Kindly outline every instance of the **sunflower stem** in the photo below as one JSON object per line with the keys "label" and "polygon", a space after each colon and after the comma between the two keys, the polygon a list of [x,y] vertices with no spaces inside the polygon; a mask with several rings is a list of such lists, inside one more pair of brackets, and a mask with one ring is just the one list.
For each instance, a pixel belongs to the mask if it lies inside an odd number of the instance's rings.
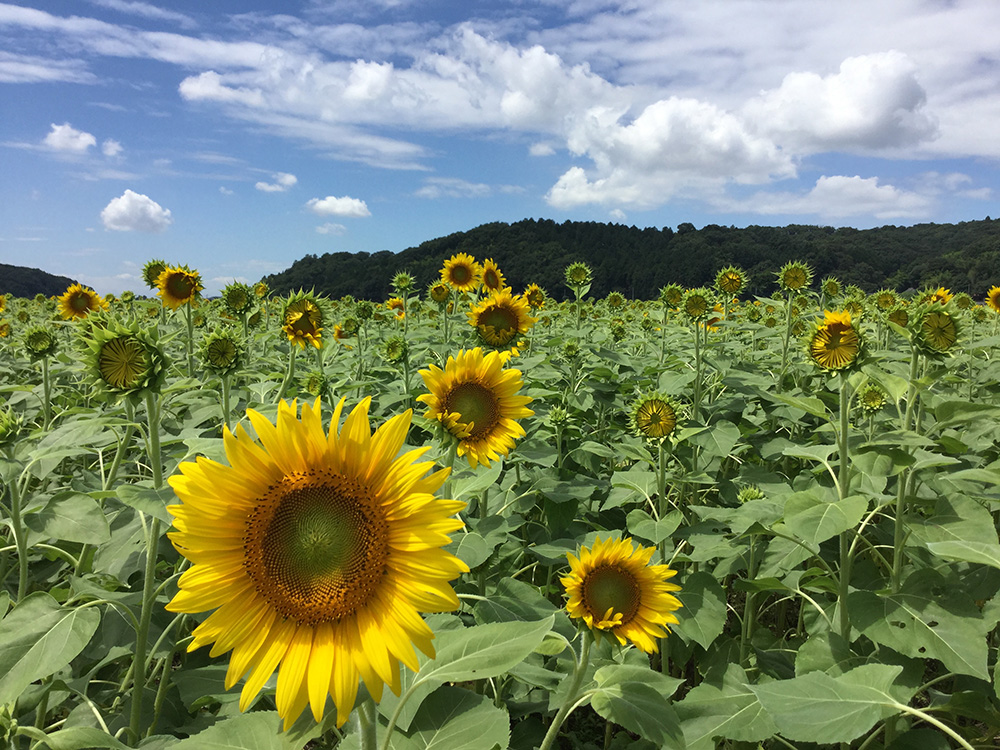
{"label": "sunflower stem", "polygon": [[377,745],[376,726],[376,711],[373,699],[369,695],[358,707],[359,730],[360,746],[362,750],[376,750]]}
{"label": "sunflower stem", "polygon": [[16,476],[12,476],[6,481],[10,495],[10,520],[17,553],[18,567],[18,582],[16,602],[20,602],[26,595],[28,582],[28,546],[24,527],[21,520],[21,489]]}
{"label": "sunflower stem", "polygon": [[49,357],[42,357],[42,364],[43,396],[42,404],[43,408],[43,429],[47,430],[50,426],[52,417],[51,398],[51,380],[49,370]]}
{"label": "sunflower stem", "polygon": [[188,367],[188,376],[193,378],[195,376],[193,346],[194,335],[193,316],[192,312],[191,301],[188,301],[185,305],[185,310],[187,334],[185,343],[186,347],[186,352]]}
{"label": "sunflower stem", "polygon": [[223,419],[226,429],[230,429],[230,416],[231,412],[230,403],[231,373],[226,373],[221,376],[222,392],[222,399]]}
{"label": "sunflower stem", "polygon": [[276,400],[278,403],[282,400],[286,394],[289,388],[295,373],[295,363],[297,348],[293,341],[289,345],[289,361],[285,377],[279,389]]}
{"label": "sunflower stem", "polygon": [[[146,542],[146,559],[143,584],[141,609],[138,625],[132,672],[132,698],[129,727],[130,736],[134,742],[138,742],[142,735],[141,729],[143,700],[146,680],[146,663],[149,631],[156,592],[156,577],[157,551],[160,534],[160,520],[153,516],[147,529]],[[153,488],[159,490],[163,484],[159,429],[159,407],[155,393],[146,391],[146,402],[149,438],[149,457],[153,475]]]}
{"label": "sunflower stem", "polygon": [[[904,469],[900,474],[897,481],[897,492],[895,512],[894,531],[893,562],[890,582],[892,592],[898,592],[901,584],[903,563],[906,561],[904,552],[906,503],[910,472]],[[904,433],[912,429],[915,407],[914,402],[917,398],[917,387],[916,383],[920,356],[917,348],[912,347],[907,398],[902,427]]]}
{"label": "sunflower stem", "polygon": [[[849,430],[849,416],[850,393],[848,377],[846,373],[842,373],[840,377],[839,412],[839,429],[837,433],[839,462],[839,476],[838,483],[839,499],[842,501],[850,495],[850,462],[848,446]],[[840,635],[850,643],[850,624],[848,606],[848,599],[851,569],[851,534],[849,530],[841,532],[839,541],[840,555],[839,590],[839,619]]]}
{"label": "sunflower stem", "polygon": [[576,705],[579,697],[581,687],[587,673],[590,649],[593,638],[589,630],[583,629],[581,636],[581,652],[579,658],[575,663],[570,685],[563,703],[549,727],[539,750],[551,750],[559,733],[561,727],[565,720]]}

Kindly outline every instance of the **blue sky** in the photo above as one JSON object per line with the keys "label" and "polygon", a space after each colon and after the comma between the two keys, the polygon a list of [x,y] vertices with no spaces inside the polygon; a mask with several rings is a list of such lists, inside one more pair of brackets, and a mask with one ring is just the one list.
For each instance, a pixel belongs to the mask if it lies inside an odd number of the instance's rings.
{"label": "blue sky", "polygon": [[0,261],[70,276],[103,292],[142,291],[141,266],[152,257],[198,269],[210,294],[234,279],[254,281],[309,253],[398,250],[488,222],[540,218],[614,222],[637,226],[814,224],[863,227],[981,219],[997,210],[1000,103],[1000,4],[991,0],[509,0],[162,0],[35,0],[0,5]]}

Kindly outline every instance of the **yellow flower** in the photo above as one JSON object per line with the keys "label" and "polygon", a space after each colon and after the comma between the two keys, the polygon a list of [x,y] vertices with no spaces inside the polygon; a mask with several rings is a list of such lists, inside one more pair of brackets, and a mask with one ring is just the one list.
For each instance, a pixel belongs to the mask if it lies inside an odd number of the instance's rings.
{"label": "yellow flower", "polygon": [[431,284],[428,289],[428,295],[437,305],[442,305],[447,302],[451,294],[450,286],[441,279]]}
{"label": "yellow flower", "polygon": [[460,351],[456,357],[449,357],[444,370],[432,364],[420,373],[429,392],[416,398],[429,407],[425,415],[428,419],[440,421],[449,432],[459,439],[458,455],[467,457],[473,469],[480,463],[488,466],[501,455],[506,456],[513,447],[516,438],[524,436],[525,432],[517,420],[534,414],[527,406],[532,397],[516,395],[523,385],[520,371],[516,369],[503,370],[503,357],[497,351],[484,355],[481,348]]}
{"label": "yellow flower", "polygon": [[817,326],[809,342],[808,348],[809,354],[815,364],[825,369],[834,370],[841,370],[849,367],[857,361],[862,342],[857,329],[852,325],[850,312],[846,311],[839,312],[826,311],[824,321]]}
{"label": "yellow flower", "polygon": [[397,320],[402,320],[406,316],[405,303],[403,299],[399,297],[395,297],[388,300],[385,304],[386,309],[394,312],[394,314]]}
{"label": "yellow flower", "polygon": [[261,443],[255,442],[242,427],[224,433],[228,466],[205,458],[183,463],[169,482],[182,504],[167,507],[174,517],[174,531],[168,534],[178,551],[194,563],[179,579],[179,591],[166,608],[173,612],[215,611],[194,630],[190,651],[212,643],[211,657],[233,650],[225,681],[226,690],[247,674],[239,702],[245,712],[274,671],[278,669],[276,706],[287,730],[308,704],[316,721],[322,720],[328,695],[336,705],[338,726],[343,725],[354,705],[360,677],[375,700],[380,700],[384,685],[400,694],[400,661],[415,672],[420,667],[413,646],[432,658],[434,634],[418,613],[452,611],[460,605],[448,582],[469,568],[442,548],[462,523],[454,517],[465,503],[434,498],[449,472],[442,470],[426,476],[432,462],[415,463],[426,448],[398,455],[410,425],[411,411],[391,418],[372,435],[368,415],[370,399],[362,400],[339,429],[344,401],[336,407],[328,434],[323,428],[319,399],[311,406],[304,404],[298,419],[296,403],[280,402],[276,425],[254,410],[246,412]]}
{"label": "yellow flower", "polygon": [[954,296],[949,289],[943,287],[939,287],[935,290],[931,290],[926,293],[920,301],[934,304],[934,303],[943,305],[948,303]]}
{"label": "yellow flower", "polygon": [[530,283],[521,296],[528,302],[529,306],[533,311],[541,309],[545,306],[547,296],[544,290],[536,283]]}
{"label": "yellow flower", "polygon": [[671,434],[676,427],[677,423],[676,405],[669,397],[654,393],[639,398],[633,406],[633,421],[638,432],[648,438],[662,438]]}
{"label": "yellow flower", "polygon": [[493,292],[504,288],[506,284],[504,276],[495,262],[491,259],[486,259],[482,265],[481,274],[481,284],[484,289]]}
{"label": "yellow flower", "polygon": [[308,343],[318,349],[323,348],[322,335],[324,313],[317,300],[311,295],[299,292],[290,298],[284,309],[282,329],[290,342],[304,349]]}
{"label": "yellow flower", "polygon": [[469,292],[474,291],[479,283],[481,268],[472,256],[465,253],[458,253],[445,262],[441,272],[441,279],[458,291]]}
{"label": "yellow flower", "polygon": [[108,304],[94,291],[77,283],[68,287],[65,293],[58,298],[58,306],[61,317],[66,320],[85,318],[90,312],[108,309]]}
{"label": "yellow flower", "polygon": [[516,347],[518,337],[528,332],[537,320],[531,316],[528,304],[521,295],[513,296],[508,288],[495,292],[475,305],[467,314],[470,324],[477,329],[484,343],[496,348]]}
{"label": "yellow flower", "polygon": [[669,631],[668,625],[679,622],[673,612],[683,605],[672,593],[681,590],[679,586],[668,581],[677,573],[665,564],[649,565],[656,548],[635,546],[630,538],[603,541],[598,536],[592,548],[581,547],[579,557],[569,554],[570,574],[560,579],[568,596],[566,608],[570,617],[583,621],[588,628],[609,633],[622,645],[630,642],[647,654],[658,651],[657,638],[665,637]]}
{"label": "yellow flower", "polygon": [[174,310],[185,304],[191,304],[203,288],[199,273],[184,266],[171,267],[167,266],[161,273],[157,280],[158,294],[161,298],[164,305]]}
{"label": "yellow flower", "polygon": [[985,300],[987,306],[995,312],[1000,313],[1000,286],[993,286],[987,293]]}

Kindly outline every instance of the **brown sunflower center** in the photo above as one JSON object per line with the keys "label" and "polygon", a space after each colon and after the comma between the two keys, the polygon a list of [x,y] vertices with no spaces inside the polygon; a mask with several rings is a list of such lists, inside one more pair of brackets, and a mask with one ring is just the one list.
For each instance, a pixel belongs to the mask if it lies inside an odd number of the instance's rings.
{"label": "brown sunflower center", "polygon": [[78,312],[87,311],[90,307],[90,296],[83,292],[79,292],[72,295],[69,300],[70,306],[74,311]]}
{"label": "brown sunflower center", "polygon": [[492,289],[497,289],[500,285],[500,281],[496,273],[493,269],[484,270],[483,281],[484,285]]}
{"label": "brown sunflower center", "polygon": [[640,606],[641,592],[639,584],[629,570],[617,565],[599,567],[590,572],[583,581],[582,594],[584,604],[595,618],[602,619],[610,609],[612,616],[619,613],[622,615],[622,624],[627,624],[634,618]]}
{"label": "brown sunflower center", "polygon": [[170,275],[167,280],[165,286],[168,293],[175,299],[186,300],[193,296],[195,285],[193,277],[183,273],[176,273]]}
{"label": "brown sunflower center", "polygon": [[458,264],[451,267],[450,271],[450,275],[453,282],[460,285],[470,282],[472,278],[472,270],[466,265],[462,264]]}
{"label": "brown sunflower center", "polygon": [[500,416],[500,409],[497,397],[490,389],[478,383],[469,382],[458,385],[447,394],[444,406],[444,410],[449,413],[457,413],[462,416],[460,421],[467,424],[472,423],[473,427],[469,437],[474,439],[491,432],[499,420]]}
{"label": "brown sunflower center", "polygon": [[388,524],[380,505],[361,484],[354,480],[325,473],[287,475],[281,483],[270,488],[249,517],[244,535],[244,567],[259,592],[280,615],[304,624],[314,625],[352,615],[369,600],[384,575],[388,549]]}
{"label": "brown sunflower center", "polygon": [[501,306],[494,306],[488,308],[478,315],[477,326],[492,327],[494,335],[498,340],[492,343],[504,345],[517,336],[518,328],[518,317],[515,311],[507,307]]}

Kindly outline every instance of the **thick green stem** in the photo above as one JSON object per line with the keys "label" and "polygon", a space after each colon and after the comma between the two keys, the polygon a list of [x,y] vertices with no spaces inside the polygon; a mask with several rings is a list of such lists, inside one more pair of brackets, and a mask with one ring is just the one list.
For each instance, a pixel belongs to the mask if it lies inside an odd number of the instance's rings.
{"label": "thick green stem", "polygon": [[360,745],[363,750],[376,750],[377,745],[376,726],[376,711],[374,703],[371,697],[367,697],[358,707],[357,712],[359,723]]}
{"label": "thick green stem", "polygon": [[295,371],[295,363],[297,347],[294,343],[290,343],[289,354],[289,361],[285,377],[279,389],[277,396],[276,401],[280,402],[286,394],[294,377]]}
{"label": "thick green stem", "polygon": [[[905,538],[905,528],[906,502],[911,472],[905,469],[899,474],[897,481],[897,492],[895,510],[894,544],[893,549],[893,563],[890,583],[892,592],[898,592],[902,581],[902,571],[905,560],[904,544]],[[916,411],[914,402],[917,398],[917,386],[916,382],[920,356],[915,347],[911,354],[907,400],[902,426],[904,433],[912,429],[914,415]]]}
{"label": "thick green stem", "polygon": [[[747,591],[745,598],[741,634],[739,663],[746,666],[751,641],[753,634],[753,627],[756,616],[756,599],[755,592]],[[750,534],[749,538],[747,572],[747,580],[752,581],[756,576],[754,553],[754,536]]]}
{"label": "thick green stem", "polygon": [[574,671],[570,685],[563,703],[549,727],[539,750],[551,750],[559,733],[560,728],[572,709],[576,706],[579,696],[580,690],[586,675],[589,662],[590,649],[593,636],[588,630],[584,630],[581,637],[582,641],[580,657],[575,664]]}
{"label": "thick green stem", "polygon": [[193,345],[194,337],[193,315],[190,301],[185,304],[186,328],[187,328],[186,347],[186,352],[188,367],[188,377],[195,377]]}
{"label": "thick green stem", "polygon": [[222,392],[222,399],[223,419],[226,429],[230,427],[231,404],[230,406],[231,373],[227,373],[221,376]]}
{"label": "thick green stem", "polygon": [[48,357],[43,357],[42,362],[43,390],[43,429],[47,430],[51,422],[52,417],[51,398],[51,380],[49,370],[49,362]]}
{"label": "thick green stem", "polygon": [[12,476],[8,482],[8,486],[10,493],[10,505],[11,525],[17,552],[18,566],[18,575],[17,602],[19,602],[26,596],[28,583],[28,550],[27,539],[21,518],[21,490],[16,476]]}
{"label": "thick green stem", "polygon": [[785,302],[786,312],[785,329],[783,334],[781,367],[778,382],[778,387],[780,391],[783,387],[784,376],[787,368],[788,355],[792,324],[792,300],[790,292]]}
{"label": "thick green stem", "polygon": [[[847,375],[842,373],[839,400],[839,427],[837,435],[838,441],[839,470],[838,489],[841,502],[850,494],[850,461],[848,443],[850,390]],[[840,558],[839,585],[839,619],[840,635],[850,643],[850,624],[848,606],[848,599],[851,569],[851,532],[847,530],[840,534],[839,544]]]}

